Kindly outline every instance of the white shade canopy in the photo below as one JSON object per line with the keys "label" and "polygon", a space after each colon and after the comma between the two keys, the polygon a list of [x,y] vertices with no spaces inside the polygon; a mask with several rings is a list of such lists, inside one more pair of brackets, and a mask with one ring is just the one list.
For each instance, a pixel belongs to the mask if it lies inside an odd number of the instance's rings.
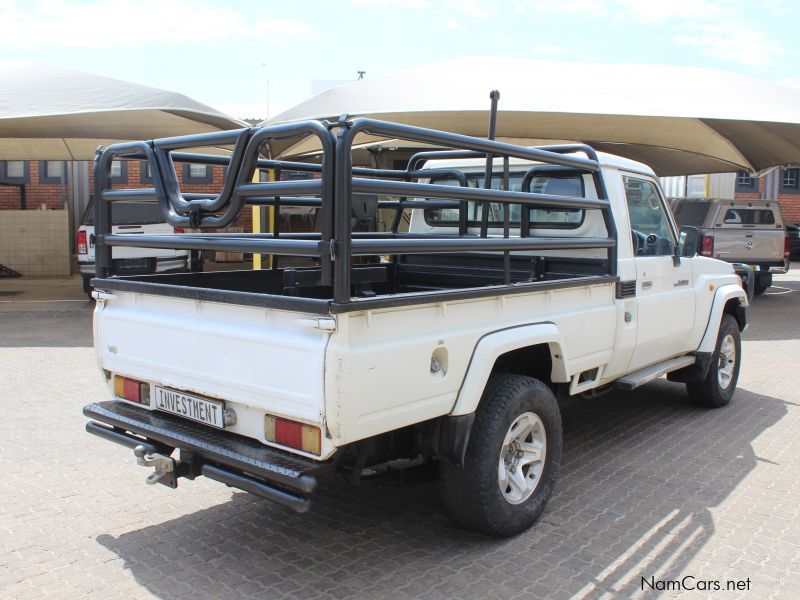
{"label": "white shade canopy", "polygon": [[0,61],[0,159],[91,160],[98,146],[128,140],[148,139],[245,127],[246,124],[181,94],[36,61]]}
{"label": "white shade canopy", "polygon": [[[530,59],[477,57],[452,60],[334,87],[270,119],[269,123],[314,119],[338,119],[339,115],[364,116],[476,136],[486,136],[490,89],[500,90],[497,136],[526,144],[526,140],[569,140],[589,143],[598,149],[647,163],[661,175],[726,172],[738,169],[759,170],[777,165],[800,162],[800,90],[730,73],[703,68],[539,61]],[[287,157],[316,150],[311,140],[296,145],[273,146],[273,152]],[[365,135],[356,142],[363,144],[377,141]]]}

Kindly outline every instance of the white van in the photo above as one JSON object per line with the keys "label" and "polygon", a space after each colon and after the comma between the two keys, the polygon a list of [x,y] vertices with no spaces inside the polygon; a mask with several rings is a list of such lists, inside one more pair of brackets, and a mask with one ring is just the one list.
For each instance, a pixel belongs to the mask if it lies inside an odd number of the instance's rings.
{"label": "white van", "polygon": [[[175,250],[126,247],[115,247],[112,254],[114,273],[119,274],[137,275],[158,273],[181,272],[189,271],[189,252],[185,250]],[[117,234],[161,234],[184,233],[180,228],[174,228],[165,222],[159,205],[155,202],[132,202],[120,201],[112,204],[112,233]],[[83,290],[91,297],[92,286],[90,282],[95,273],[94,210],[94,198],[89,201],[76,236],[76,249],[79,269],[83,279]]]}

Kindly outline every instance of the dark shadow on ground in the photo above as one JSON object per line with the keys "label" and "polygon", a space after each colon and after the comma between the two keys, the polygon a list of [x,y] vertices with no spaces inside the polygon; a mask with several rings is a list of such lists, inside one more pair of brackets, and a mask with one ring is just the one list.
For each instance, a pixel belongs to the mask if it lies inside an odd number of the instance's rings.
{"label": "dark shadow on ground", "polygon": [[[756,465],[751,441],[787,414],[783,401],[740,389],[729,407],[715,411],[694,407],[681,385],[658,380],[630,394],[612,394],[593,400],[572,400],[564,405],[565,445],[560,481],[543,517],[530,531],[510,540],[491,540],[457,528],[446,515],[435,483],[406,488],[355,488],[337,481],[324,482],[309,515],[296,515],[253,496],[235,492],[227,503],[116,537],[101,535],[98,542],[122,558],[138,583],[160,598],[329,597],[456,598],[511,597],[525,592],[525,597],[566,598],[581,591],[595,598],[607,591],[625,597],[639,589],[641,576],[668,576],[682,567],[715,531],[709,509],[719,504]],[[158,510],[136,501],[130,510]],[[191,494],[191,482],[174,493]]]}

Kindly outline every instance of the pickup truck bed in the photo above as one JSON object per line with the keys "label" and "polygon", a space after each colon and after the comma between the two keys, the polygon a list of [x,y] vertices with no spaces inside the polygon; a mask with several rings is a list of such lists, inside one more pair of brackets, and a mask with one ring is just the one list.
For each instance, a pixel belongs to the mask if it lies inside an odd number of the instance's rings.
{"label": "pickup truck bed", "polygon": [[[278,269],[263,271],[248,270],[204,273],[167,274],[120,277],[95,281],[103,289],[147,293],[157,295],[257,306],[293,309],[318,314],[392,305],[395,295],[423,292],[428,294],[401,298],[404,303],[430,302],[434,300],[497,294],[496,286],[504,285],[504,264],[501,256],[471,254],[464,256],[406,255],[401,261],[354,266],[351,272],[353,302],[334,306],[331,287],[319,285],[320,269],[311,267]],[[512,257],[510,264],[510,282],[523,292],[532,284],[538,284],[536,289],[578,285],[618,280],[607,275],[607,262],[600,259],[573,259],[553,257]]]}

